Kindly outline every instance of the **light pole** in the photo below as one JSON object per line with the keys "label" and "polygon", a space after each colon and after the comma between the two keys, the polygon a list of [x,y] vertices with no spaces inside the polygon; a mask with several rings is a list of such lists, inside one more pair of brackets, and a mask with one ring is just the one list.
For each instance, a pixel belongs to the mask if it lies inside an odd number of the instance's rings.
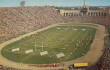
{"label": "light pole", "polygon": [[25,1],[21,1],[20,3],[21,7],[24,7],[25,5]]}

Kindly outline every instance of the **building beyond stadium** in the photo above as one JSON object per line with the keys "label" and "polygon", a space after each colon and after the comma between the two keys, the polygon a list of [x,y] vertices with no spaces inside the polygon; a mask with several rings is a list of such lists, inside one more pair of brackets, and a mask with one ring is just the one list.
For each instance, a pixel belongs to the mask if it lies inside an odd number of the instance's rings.
{"label": "building beyond stadium", "polygon": [[93,8],[94,7],[88,7],[86,4],[86,0],[84,0],[84,5],[82,7],[78,8],[64,9],[60,9],[59,11],[62,16],[106,16],[110,14],[110,9],[108,8],[101,7],[97,7]]}

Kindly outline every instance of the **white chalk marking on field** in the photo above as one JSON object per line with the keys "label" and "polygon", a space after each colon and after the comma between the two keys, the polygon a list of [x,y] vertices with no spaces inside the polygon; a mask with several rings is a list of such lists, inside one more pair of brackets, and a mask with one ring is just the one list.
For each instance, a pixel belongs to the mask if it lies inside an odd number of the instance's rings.
{"label": "white chalk marking on field", "polygon": [[57,56],[55,57],[60,58],[65,56],[64,53],[60,53],[55,55]]}
{"label": "white chalk marking on field", "polygon": [[48,54],[48,51],[42,51],[44,52],[40,52],[41,57],[42,56]]}
{"label": "white chalk marking on field", "polygon": [[20,50],[20,48],[16,48],[11,50],[13,52],[15,52]]}
{"label": "white chalk marking on field", "polygon": [[79,29],[74,29],[75,31]]}
{"label": "white chalk marking on field", "polygon": [[25,53],[28,54],[33,52],[33,49],[29,49],[31,50],[26,50]]}
{"label": "white chalk marking on field", "polygon": [[85,31],[87,29],[82,29],[82,31]]}
{"label": "white chalk marking on field", "polygon": [[58,30],[62,28],[57,28]]}
{"label": "white chalk marking on field", "polygon": [[70,54],[72,54],[71,52]]}

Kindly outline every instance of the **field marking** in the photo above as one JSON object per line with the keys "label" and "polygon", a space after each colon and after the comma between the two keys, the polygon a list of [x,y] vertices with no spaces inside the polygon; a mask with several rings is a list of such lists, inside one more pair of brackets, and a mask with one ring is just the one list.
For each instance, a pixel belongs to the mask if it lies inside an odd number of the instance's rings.
{"label": "field marking", "polygon": [[[99,36],[98,39],[98,41],[96,40],[98,38],[95,37],[96,38],[94,41],[97,43],[93,43],[98,45],[93,47],[91,45],[91,50],[87,53],[88,54],[84,56],[78,59],[68,62],[67,63],[66,65],[68,66],[69,65],[72,63],[72,64],[77,61],[79,62],[79,59],[81,60],[82,58],[83,62],[85,58],[85,62],[87,58],[87,60],[90,64],[90,61],[92,65],[94,62],[91,62],[94,61],[96,62],[98,60],[97,57],[99,58],[102,54],[102,49],[103,49],[102,45],[103,47],[103,40],[102,42],[103,38],[103,33],[104,31],[103,30],[104,28],[100,26],[101,27],[99,27],[97,32],[99,33],[102,32],[100,35],[102,36],[97,35],[97,33],[95,36]],[[1,55],[1,50],[0,52],[0,64],[1,64],[12,67],[19,68],[28,69],[37,70],[35,69],[40,70],[51,69],[55,69],[53,68],[47,68],[49,67],[45,68],[41,68],[33,67],[29,68],[31,67],[26,64],[18,63],[17,63],[9,60],[5,58]],[[29,36],[37,32],[33,32],[26,34],[19,37],[13,39],[9,41],[4,42],[4,45],[3,43],[1,44],[0,45],[0,50],[5,46],[11,43],[21,39],[27,36]],[[96,56],[95,59],[97,60],[93,60],[91,61],[91,58],[94,59],[94,56]],[[63,68],[61,67],[57,67],[59,68],[54,68],[56,69]],[[92,54],[93,53],[98,53],[96,55]],[[88,59],[88,57],[89,55],[90,57],[89,56],[90,59]],[[100,44],[100,45],[97,44],[101,43]],[[96,48],[95,50],[93,49]],[[101,41],[100,39],[101,37]],[[93,57],[91,56],[93,55]],[[100,47],[97,47],[98,46]]]}

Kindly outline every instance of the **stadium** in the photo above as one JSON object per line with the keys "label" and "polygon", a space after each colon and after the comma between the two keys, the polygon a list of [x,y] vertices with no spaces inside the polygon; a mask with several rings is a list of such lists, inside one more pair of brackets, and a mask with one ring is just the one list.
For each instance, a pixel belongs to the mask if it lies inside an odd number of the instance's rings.
{"label": "stadium", "polygon": [[22,3],[22,7],[10,7],[0,8],[0,70],[108,70],[110,69],[110,65],[109,54],[110,50],[109,46],[110,46],[109,41],[110,17],[110,8],[108,7],[102,7],[104,8],[96,7],[90,7],[86,5],[86,1],[84,0],[84,4],[82,7],[78,8],[79,7],[74,7],[74,9],[70,7],[69,8],[65,7],[44,6],[40,6],[24,7],[23,2],[24,4],[24,0]]}

